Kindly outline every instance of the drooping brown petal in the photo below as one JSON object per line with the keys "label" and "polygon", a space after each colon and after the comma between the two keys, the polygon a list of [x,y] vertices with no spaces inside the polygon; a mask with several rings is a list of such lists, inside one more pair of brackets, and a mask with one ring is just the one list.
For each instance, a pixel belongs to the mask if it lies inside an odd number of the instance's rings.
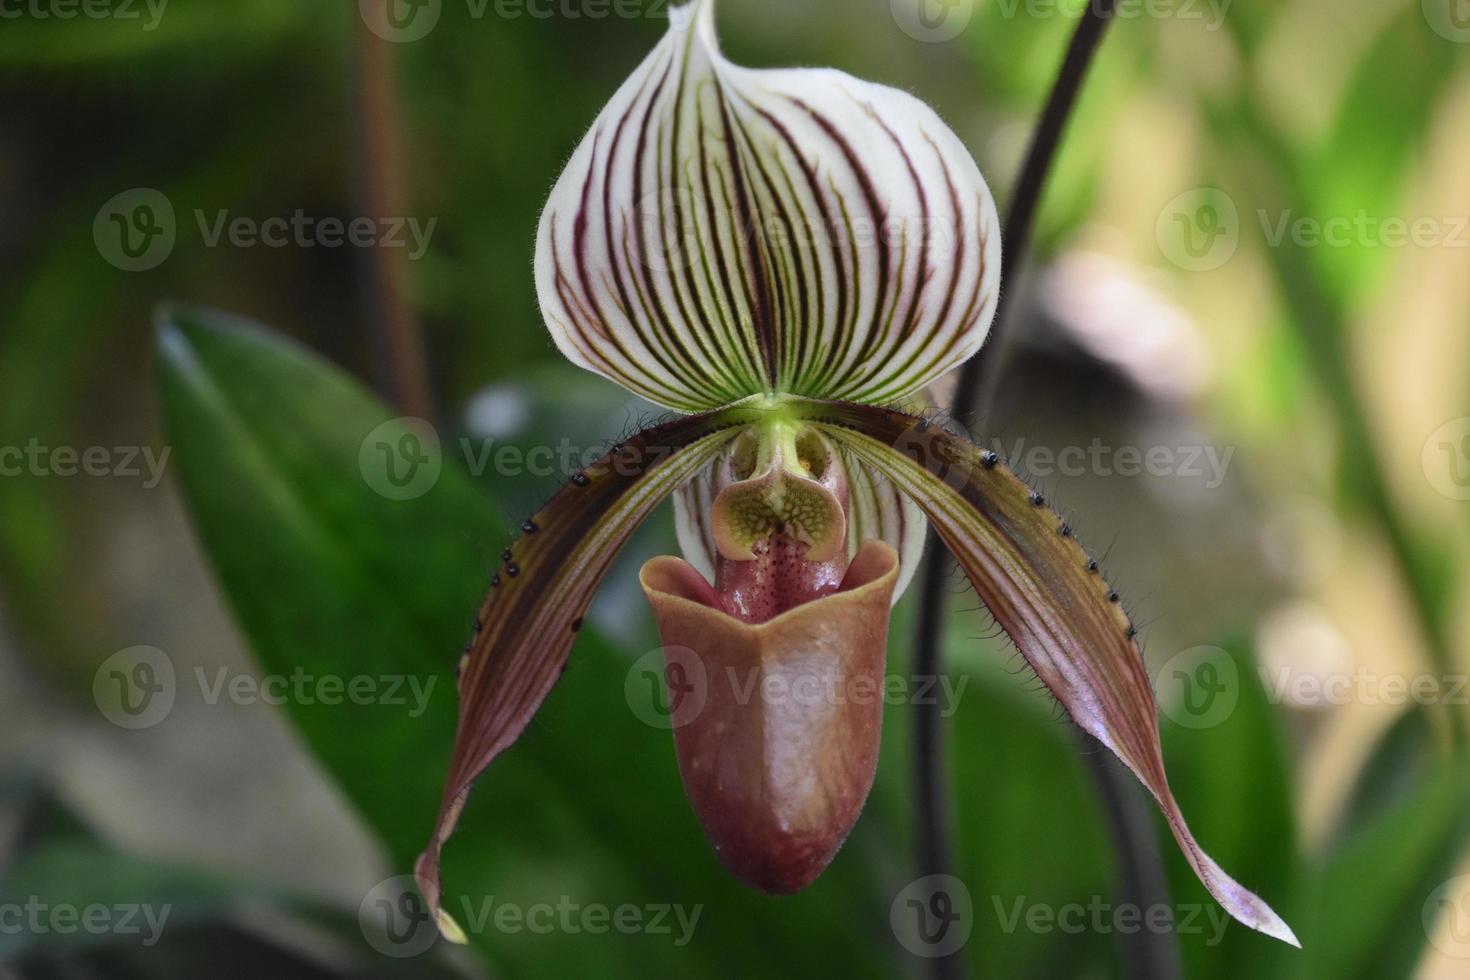
{"label": "drooping brown petal", "polygon": [[996,620],[1075,723],[1102,742],[1130,767],[1157,800],[1182,850],[1205,886],[1229,913],[1245,925],[1297,946],[1292,930],[1264,901],[1229,877],[1197,844],[1170,790],[1165,773],[1152,688],[1130,624],[1113,591],[1064,521],[994,455],[976,448],[969,441],[907,414],[862,405],[806,402],[796,407],[799,414],[823,423],[834,439],[890,478],[920,505]]}
{"label": "drooping brown petal", "polygon": [[708,582],[689,563],[668,556],[645,564],[641,577],[664,643],[676,749],[686,793],[721,862],[733,874],[761,890],[784,895],[806,887],[827,867],[859,816],[875,775],[882,717],[884,669],[891,596],[897,581],[898,558],[889,545],[874,540],[861,549],[836,593],[799,605],[764,623],[747,624],[714,607],[717,600]]}
{"label": "drooping brown petal", "polygon": [[463,940],[459,929],[440,908],[439,854],[453,829],[474,780],[498,754],[516,740],[558,678],[592,596],[622,546],[656,506],[703,467],[757,414],[752,410],[734,407],[714,413],[685,417],[644,430],[577,475],[523,526],[523,534],[505,553],[479,614],[477,635],[461,663],[459,724],[434,835],[414,868],[422,892],[447,938]]}

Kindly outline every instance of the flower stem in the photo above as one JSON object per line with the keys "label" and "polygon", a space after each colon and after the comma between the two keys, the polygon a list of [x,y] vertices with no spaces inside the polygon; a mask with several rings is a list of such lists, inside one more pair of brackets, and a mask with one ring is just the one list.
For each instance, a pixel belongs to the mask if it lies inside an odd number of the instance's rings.
{"label": "flower stem", "polygon": [[[913,741],[918,807],[916,831],[917,877],[939,874],[952,874],[954,869],[950,816],[950,802],[944,775],[942,727],[943,721],[937,699],[927,699],[936,703],[917,703],[914,709],[915,728]],[[941,668],[940,655],[946,596],[943,587],[946,554],[931,530],[925,554],[916,643],[916,676],[922,678],[938,677]],[[931,959],[931,975],[939,980],[951,980],[965,975],[963,949],[950,955]]]}
{"label": "flower stem", "polygon": [[[1115,0],[1094,0],[1085,7],[1028,148],[1004,224],[1002,268],[1014,276],[1028,245],[1040,196],[1089,64],[1114,13]],[[942,720],[938,705],[916,705],[914,740],[917,800],[916,855],[919,876],[952,872],[954,866],[948,795],[945,789]],[[941,669],[942,624],[946,613],[946,554],[931,533],[922,571],[916,638],[916,675],[923,677],[938,676]],[[965,419],[977,405],[989,405],[1010,345],[1008,300],[1015,290],[1002,291],[989,344],[962,367],[951,412],[956,418]],[[1121,808],[1109,806],[1115,840],[1130,847],[1152,844],[1151,831],[1145,822],[1142,834]],[[932,961],[932,976],[945,980],[965,974],[961,951]],[[1125,854],[1120,863],[1126,868],[1141,868],[1146,862]],[[1085,756],[1103,766],[1102,753],[1092,751]],[[1112,775],[1098,772],[1099,784]]]}

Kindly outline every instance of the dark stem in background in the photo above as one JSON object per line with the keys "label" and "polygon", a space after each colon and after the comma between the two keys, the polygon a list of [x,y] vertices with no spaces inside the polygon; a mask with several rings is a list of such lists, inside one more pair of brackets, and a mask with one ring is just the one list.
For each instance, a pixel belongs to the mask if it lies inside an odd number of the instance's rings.
{"label": "dark stem in background", "polygon": [[[1087,70],[1113,14],[1116,0],[1092,0],[1084,10],[1031,141],[1003,227],[1002,267],[1013,282],[1029,242],[1040,196]],[[1152,825],[1138,790],[1102,745],[1083,733],[1083,754],[1091,769],[1108,818],[1118,858],[1120,886],[1125,901],[1144,907],[1167,899],[1167,887]],[[954,866],[948,795],[945,789],[941,717],[938,705],[916,705],[914,745],[918,812],[916,849],[919,875],[951,873]],[[1014,290],[1002,290],[988,346],[961,368],[951,413],[960,420],[989,413],[1002,368],[1009,355],[1014,328],[1007,313]],[[931,532],[922,570],[916,642],[916,675],[939,676],[943,625],[945,619],[947,558]],[[1142,931],[1124,942],[1129,975],[1148,979],[1180,976],[1178,952],[1172,937]],[[932,976],[945,979],[964,975],[962,953],[933,960]]]}
{"label": "dark stem in background", "polygon": [[[353,81],[357,216],[379,220],[405,216],[402,144],[396,89],[395,46],[372,33],[363,18],[355,16],[355,60]],[[389,402],[408,415],[431,418],[431,400],[420,323],[409,302],[407,256],[405,250],[377,246],[360,250],[362,308],[373,339],[378,387]]]}
{"label": "dark stem in background", "polygon": [[[1168,904],[1169,889],[1165,867],[1158,847],[1148,801],[1139,790],[1135,779],[1107,748],[1091,736],[1079,730],[1079,741],[1107,817],[1117,865],[1119,904],[1145,910],[1157,904]],[[1171,933],[1141,929],[1135,936],[1120,935],[1124,976],[1145,980],[1182,977],[1182,967],[1178,947]]]}

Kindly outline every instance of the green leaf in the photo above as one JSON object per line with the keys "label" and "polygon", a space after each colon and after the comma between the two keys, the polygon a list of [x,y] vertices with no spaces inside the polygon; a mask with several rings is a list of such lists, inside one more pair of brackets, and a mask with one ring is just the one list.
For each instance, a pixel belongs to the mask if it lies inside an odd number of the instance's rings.
{"label": "green leaf", "polygon": [[[425,742],[448,745],[454,690],[449,674],[486,578],[486,553],[501,537],[501,524],[464,478],[449,468],[421,496],[395,501],[382,493],[416,492],[430,482],[437,456],[422,465],[417,486],[395,488],[379,454],[385,446],[395,452],[415,435],[393,422],[391,413],[353,382],[292,344],[254,328],[244,320],[198,310],[175,309],[161,312],[158,371],[162,403],[176,467],[208,554],[264,671],[289,675],[298,668],[344,678],[394,678],[406,694],[415,683],[438,709],[416,718],[408,706],[291,703],[292,716],[303,735],[396,855],[409,853],[426,826],[421,800],[436,795],[438,777],[420,751]],[[408,473],[413,460],[392,459]]]}
{"label": "green leaf", "polygon": [[1436,889],[1451,876],[1470,839],[1470,768],[1461,763],[1442,766],[1405,801],[1372,820],[1326,860],[1300,905],[1303,915],[1303,960],[1284,974],[1321,980],[1370,980],[1411,975],[1427,944],[1426,907],[1434,901]]}
{"label": "green leaf", "polygon": [[1432,775],[1434,755],[1433,731],[1427,714],[1419,709],[1405,712],[1381,739],[1356,779],[1353,789],[1340,817],[1340,825],[1335,844],[1345,844],[1354,832],[1378,816],[1410,799],[1415,791]]}
{"label": "green leaf", "polygon": [[[1429,220],[1434,234],[1445,236],[1453,233],[1444,215],[1404,213],[1406,180],[1432,126],[1440,102],[1437,97],[1458,68],[1455,46],[1426,28],[1424,12],[1416,5],[1404,7],[1356,64],[1327,141],[1303,168],[1297,184],[1309,190],[1310,197],[1301,203],[1310,218],[1353,222],[1344,245],[1316,249],[1314,257],[1335,295],[1351,300],[1372,295],[1402,249],[1392,244],[1395,234],[1402,240],[1416,219]],[[1384,220],[1406,223],[1404,229],[1383,228]]]}

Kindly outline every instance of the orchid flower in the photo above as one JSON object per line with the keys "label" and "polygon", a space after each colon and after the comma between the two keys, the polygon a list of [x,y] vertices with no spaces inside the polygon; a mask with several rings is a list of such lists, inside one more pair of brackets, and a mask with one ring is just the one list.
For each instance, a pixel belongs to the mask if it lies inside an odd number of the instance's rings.
{"label": "orchid flower", "polygon": [[738,878],[772,894],[798,891],[824,871],[857,819],[875,777],[882,698],[763,698],[761,692],[815,678],[821,691],[882,686],[890,608],[912,574],[931,524],[994,618],[1073,721],[1116,754],[1152,793],[1193,869],[1214,897],[1240,922],[1295,945],[1285,921],[1209,859],[1190,832],[1166,781],[1150,680],[1119,598],[1065,521],[991,451],[899,407],[980,349],[997,306],[1000,254],[997,209],[973,158],[935,112],[908,94],[825,69],[747,70],[724,60],[715,41],[713,0],[695,0],[672,10],[669,33],[604,108],[555,185],[540,224],[534,267],[539,300],[554,343],[568,359],[678,414],[625,440],[557,492],[504,553],[459,672],[459,726],[433,839],[415,867],[420,887],[447,937],[464,938],[441,906],[439,857],[477,776],[519,736],[561,673],[594,592],[628,538],[663,500],[674,497],[682,557],[652,559],[640,572],[665,648],[671,690],[699,689],[672,706],[677,759],[688,796],[719,860]]}

